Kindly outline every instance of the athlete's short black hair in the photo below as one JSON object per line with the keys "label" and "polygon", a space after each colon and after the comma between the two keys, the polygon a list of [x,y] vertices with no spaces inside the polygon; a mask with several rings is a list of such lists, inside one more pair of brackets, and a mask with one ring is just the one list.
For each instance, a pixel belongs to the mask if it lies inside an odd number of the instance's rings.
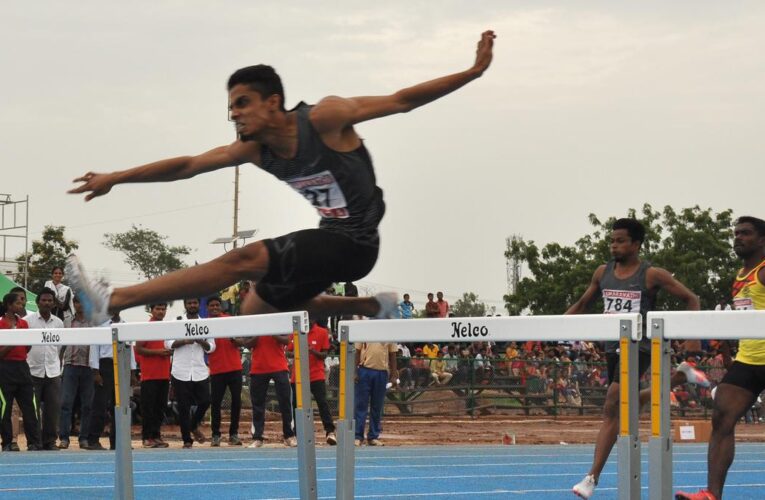
{"label": "athlete's short black hair", "polygon": [[163,306],[167,307],[169,303],[165,302],[157,302],[155,303],[149,304],[149,310],[152,310],[154,307],[159,306]]}
{"label": "athlete's short black hair", "polygon": [[765,220],[759,219],[750,215],[743,215],[736,220],[735,225],[744,224],[751,224],[757,232],[757,236],[765,236]]}
{"label": "athlete's short black hair", "polygon": [[638,241],[643,242],[645,238],[645,228],[638,220],[630,218],[622,218],[615,221],[612,226],[612,230],[622,229],[626,230],[633,241]]}
{"label": "athlete's short black hair", "polygon": [[214,295],[207,297],[206,301],[208,305],[211,302],[216,301],[222,304],[222,300],[220,296],[218,295]]}
{"label": "athlete's short black hair", "polygon": [[35,301],[38,305],[42,296],[43,295],[50,295],[55,301],[56,295],[56,294],[53,290],[48,287],[43,288],[37,292],[37,295]]}
{"label": "athlete's short black hair", "polygon": [[229,91],[235,86],[241,84],[247,85],[250,89],[259,93],[264,100],[274,94],[280,96],[281,100],[280,107],[282,111],[286,111],[284,102],[285,98],[282,82],[279,76],[271,66],[260,64],[239,69],[232,74],[228,81],[227,88]]}
{"label": "athlete's short black hair", "polygon": [[736,225],[744,223],[748,223],[752,225],[755,229],[759,236],[765,236],[765,221],[761,219],[751,216],[743,216],[738,218],[735,222]]}

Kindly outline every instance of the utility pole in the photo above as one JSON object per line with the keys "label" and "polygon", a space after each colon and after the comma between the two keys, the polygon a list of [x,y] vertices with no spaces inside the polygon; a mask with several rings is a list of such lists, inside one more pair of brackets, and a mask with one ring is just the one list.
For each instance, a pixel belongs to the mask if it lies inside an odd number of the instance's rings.
{"label": "utility pole", "polygon": [[[238,222],[239,200],[239,186],[240,168],[238,164],[235,167],[234,196],[234,201],[233,224],[233,229],[232,236],[236,236],[238,232]],[[237,240],[233,240],[233,248],[237,248]]]}

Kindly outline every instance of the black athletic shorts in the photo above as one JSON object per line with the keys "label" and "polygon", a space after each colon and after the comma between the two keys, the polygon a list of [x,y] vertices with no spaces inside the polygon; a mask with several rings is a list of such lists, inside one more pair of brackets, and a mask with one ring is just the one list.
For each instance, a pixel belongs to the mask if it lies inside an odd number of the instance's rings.
{"label": "black athletic shorts", "polygon": [[[619,365],[619,353],[606,353],[608,384],[615,383],[619,383],[620,376]],[[651,356],[649,352],[639,351],[638,358],[638,380],[643,376],[650,366]]]}
{"label": "black athletic shorts", "polygon": [[379,247],[359,244],[344,235],[323,229],[309,229],[295,232],[273,239],[267,239],[263,241],[269,253],[269,268],[266,274],[256,285],[256,292],[264,301],[282,311],[294,310],[298,306],[322,293],[335,282],[355,281],[364,277],[371,271],[377,259]]}
{"label": "black athletic shorts", "polygon": [[730,384],[745,389],[750,392],[755,396],[759,395],[765,388],[765,366],[761,365],[754,365],[743,363],[735,360],[722,379],[721,384]]}

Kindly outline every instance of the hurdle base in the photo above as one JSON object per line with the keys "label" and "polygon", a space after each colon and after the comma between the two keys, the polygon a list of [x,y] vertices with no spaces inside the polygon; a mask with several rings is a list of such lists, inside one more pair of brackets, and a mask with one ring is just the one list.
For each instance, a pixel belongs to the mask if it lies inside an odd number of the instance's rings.
{"label": "hurdle base", "polygon": [[353,419],[341,420],[337,423],[338,452],[337,470],[336,477],[336,496],[337,500],[353,500],[355,493],[355,471],[354,467],[355,455],[355,423]]}
{"label": "hurdle base", "polygon": [[298,455],[299,487],[301,500],[316,500],[318,496],[316,474],[315,433],[314,426],[313,411],[311,407],[307,409],[303,408],[298,408],[295,412],[295,416],[298,445]]}
{"label": "hurdle base", "polygon": [[651,437],[649,443],[649,500],[663,500],[668,498],[672,498],[672,463],[673,445],[671,437]]}
{"label": "hurdle base", "polygon": [[637,435],[620,435],[617,440],[618,450],[618,488],[620,500],[637,500],[641,498],[641,483],[640,443]]}

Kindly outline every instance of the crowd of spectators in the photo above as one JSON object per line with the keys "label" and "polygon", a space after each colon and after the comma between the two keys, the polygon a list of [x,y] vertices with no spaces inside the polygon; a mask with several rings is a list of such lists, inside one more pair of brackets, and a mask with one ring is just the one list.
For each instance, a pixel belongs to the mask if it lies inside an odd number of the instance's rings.
{"label": "crowd of spectators", "polygon": [[[557,403],[580,405],[583,388],[606,387],[605,353],[597,342],[506,342],[477,341],[470,343],[406,343],[397,345],[398,378],[388,390],[409,391],[433,386],[457,389],[464,386],[489,385],[498,380],[510,381],[533,392],[558,398]],[[253,377],[266,383],[260,385],[253,403],[262,417],[267,381],[277,378],[284,392],[289,390],[289,379],[277,374],[292,369],[284,352],[289,339],[276,339],[268,354],[251,355],[259,366],[253,366],[248,355],[258,343],[231,341],[225,368],[209,362],[215,350],[215,343],[202,341],[192,346],[180,341],[137,346],[138,358],[137,369],[144,395],[136,398],[137,409],[149,423],[143,437],[145,447],[163,447],[167,445],[161,437],[159,427],[165,419],[165,407],[173,409],[182,427],[184,446],[206,441],[198,427],[211,401],[209,376],[213,381],[212,409],[214,426],[212,439],[215,446],[220,446],[220,405],[225,389],[239,392],[244,374],[249,370]],[[24,427],[27,433],[29,450],[68,448],[70,435],[78,436],[82,449],[106,449],[98,442],[105,428],[111,428],[110,443],[114,447],[114,426],[110,408],[113,404],[113,384],[110,379],[112,351],[101,353],[102,346],[56,348],[47,346],[28,349],[24,379],[29,381],[29,390],[13,392],[24,411]],[[713,341],[674,341],[672,345],[672,361],[674,366],[684,361],[692,363],[705,371],[713,386],[708,389],[687,385],[675,387],[672,394],[673,405],[692,409],[710,398],[710,390],[721,381],[733,354],[729,345]],[[76,298],[62,280],[64,272],[57,267],[38,298],[39,313],[18,312],[18,318],[25,318],[32,328],[41,325],[87,326]],[[403,295],[399,308],[401,318],[445,318],[453,314],[441,291],[428,294],[422,310],[417,310],[408,293]],[[338,374],[337,341],[337,322],[343,318],[329,318],[327,344],[320,362],[324,369],[326,387],[333,386]],[[250,283],[244,282],[223,291],[212,309],[215,315],[237,315]],[[288,396],[277,394],[282,412],[284,439],[287,446],[295,446]],[[14,439],[19,429],[10,430],[15,419],[6,411],[2,419],[3,449],[10,452],[19,449]],[[240,405],[237,394],[228,444],[241,445],[237,432]],[[328,290],[328,294],[356,296],[359,290],[350,282]],[[163,359],[157,370],[167,372],[157,379],[146,371],[152,356]],[[164,305],[153,304],[150,310],[150,321],[161,321],[164,317]],[[279,357],[283,362],[268,361],[278,368],[261,374],[264,356]],[[327,410],[321,415],[328,435],[334,442],[334,427]],[[11,365],[10,348],[0,348],[0,369]],[[264,427],[256,422],[253,427],[256,445],[262,446]],[[186,304],[186,318],[196,318],[199,305],[194,298],[196,309]],[[139,406],[152,398],[159,400],[160,410]],[[0,370],[0,388],[9,389],[8,374]],[[754,422],[761,421],[759,404],[748,418]],[[30,413],[27,399],[33,394],[36,399],[35,414]],[[319,387],[318,397],[326,406],[325,388]],[[27,298],[23,289],[14,289],[23,302]],[[312,382],[322,383],[320,374],[312,377]]]}

